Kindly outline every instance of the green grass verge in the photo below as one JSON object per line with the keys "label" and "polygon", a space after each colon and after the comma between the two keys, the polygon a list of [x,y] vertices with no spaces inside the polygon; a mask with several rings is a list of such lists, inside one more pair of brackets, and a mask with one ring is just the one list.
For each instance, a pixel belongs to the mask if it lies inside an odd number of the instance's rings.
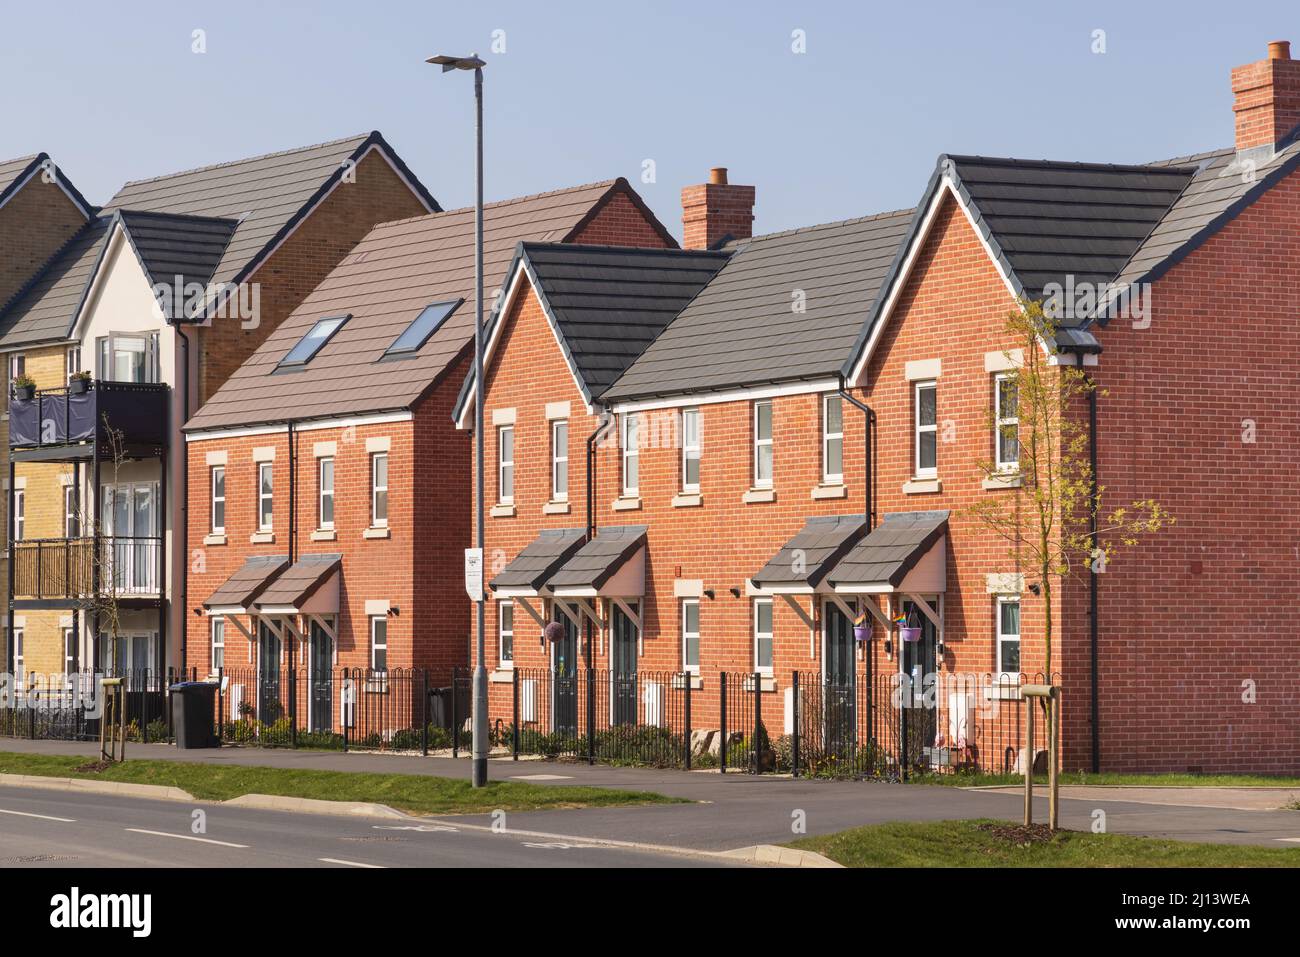
{"label": "green grass verge", "polygon": [[853,829],[826,836],[804,838],[792,843],[792,847],[814,851],[848,867],[1300,867],[1300,848],[1279,849],[1250,846],[1195,843],[1132,836],[1059,831],[1047,838],[1045,826],[1035,832],[1035,840],[1025,841],[1022,827],[1006,822],[980,819],[927,822],[899,822]]}
{"label": "green grass verge", "polygon": [[[1179,787],[1300,787],[1300,777],[1250,774],[1144,773],[1110,773],[1066,772],[1061,775],[1061,785]],[[914,782],[947,786],[995,786],[1022,785],[1024,778],[1018,774],[1009,775],[967,772],[949,774],[930,774],[912,777]],[[1047,784],[1047,775],[1035,775],[1035,782]]]}
{"label": "green grass verge", "polygon": [[203,800],[225,800],[251,793],[340,801],[376,802],[419,814],[474,813],[495,810],[523,810],[675,803],[690,803],[680,799],[649,792],[575,786],[554,786],[517,782],[493,782],[483,789],[473,789],[467,780],[420,775],[294,769],[157,760],[129,760],[98,772],[76,770],[92,759],[82,756],[48,755],[0,752],[0,773],[80,778],[178,787]]}

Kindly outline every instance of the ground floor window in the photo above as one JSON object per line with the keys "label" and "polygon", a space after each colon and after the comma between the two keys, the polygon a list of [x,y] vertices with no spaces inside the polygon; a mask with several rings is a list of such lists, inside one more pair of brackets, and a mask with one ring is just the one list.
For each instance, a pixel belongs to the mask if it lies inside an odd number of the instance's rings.
{"label": "ground floor window", "polygon": [[14,665],[16,682],[21,685],[25,678],[24,637],[24,630],[21,628],[15,628],[13,635],[14,643]]}
{"label": "ground floor window", "polygon": [[62,628],[64,655],[64,674],[69,675],[75,673],[77,669],[77,649],[76,632],[71,626]]}
{"label": "ground floor window", "polygon": [[763,598],[754,601],[754,660],[755,670],[761,673],[771,674],[773,665],[773,604],[771,599]]}
{"label": "ground floor window", "polygon": [[699,673],[699,599],[687,599],[682,602],[682,652],[683,670],[692,673]]}
{"label": "ground floor window", "polygon": [[215,671],[224,668],[224,618],[216,617],[211,620],[211,670]]}
{"label": "ground floor window", "polygon": [[106,633],[100,633],[100,666],[103,673],[109,675],[145,678],[144,672],[153,671],[156,667],[157,633],[137,633],[120,635],[117,639],[115,648],[112,636]]}
{"label": "ground floor window", "polygon": [[1017,680],[1021,669],[1021,610],[1019,598],[1014,597],[1000,597],[997,601],[997,614],[996,669],[1000,677],[1009,680]]}
{"label": "ground floor window", "polygon": [[371,620],[371,668],[375,671],[387,671],[387,619],[383,616],[373,616]]}
{"label": "ground floor window", "polygon": [[513,601],[499,601],[498,606],[499,630],[499,665],[503,668],[513,668]]}

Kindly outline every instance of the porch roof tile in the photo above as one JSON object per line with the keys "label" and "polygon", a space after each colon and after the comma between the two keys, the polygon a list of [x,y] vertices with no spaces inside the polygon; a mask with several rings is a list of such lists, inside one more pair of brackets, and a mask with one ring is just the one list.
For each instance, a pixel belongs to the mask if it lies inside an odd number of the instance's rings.
{"label": "porch roof tile", "polygon": [[645,544],[647,529],[645,525],[601,527],[596,536],[584,544],[556,571],[551,575],[547,583],[551,588],[600,588]]}
{"label": "porch roof tile", "polygon": [[582,546],[586,539],[585,528],[565,528],[561,529],[543,529],[489,584],[493,591],[502,588],[538,588]]}
{"label": "porch roof tile", "polygon": [[814,587],[821,582],[836,564],[860,539],[866,528],[864,515],[816,516],[807,518],[805,526],[777,552],[769,562],[752,577],[754,584],[763,587],[798,585]]}
{"label": "porch roof tile", "polygon": [[832,587],[878,585],[898,586],[916,563],[946,531],[949,511],[943,510],[886,514],[882,523],[859,541],[829,573],[827,580]]}
{"label": "porch roof tile", "polygon": [[256,600],[258,608],[281,606],[297,607],[305,601],[337,570],[341,563],[341,555],[336,552],[304,555],[290,567],[275,578]]}
{"label": "porch roof tile", "polygon": [[249,557],[229,578],[212,593],[204,603],[206,608],[226,606],[248,608],[288,565],[288,555],[261,556]]}

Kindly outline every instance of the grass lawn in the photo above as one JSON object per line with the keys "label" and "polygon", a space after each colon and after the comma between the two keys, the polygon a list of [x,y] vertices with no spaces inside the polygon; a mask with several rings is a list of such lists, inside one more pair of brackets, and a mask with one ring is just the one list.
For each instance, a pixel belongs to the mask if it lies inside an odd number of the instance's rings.
{"label": "grass lawn", "polygon": [[[1176,787],[1294,787],[1300,789],[1300,777],[1246,774],[1150,773],[1092,773],[1079,771],[1061,773],[1061,785]],[[999,774],[960,772],[953,774],[936,774],[913,777],[913,782],[949,786],[992,786],[1023,785],[1024,777],[1018,774]],[[1035,783],[1047,784],[1046,774],[1035,776]]]}
{"label": "grass lawn", "polygon": [[521,782],[494,782],[481,789],[473,789],[468,780],[419,775],[307,770],[131,759],[100,771],[77,770],[91,762],[86,756],[45,755],[0,752],[0,773],[79,778],[179,787],[199,799],[224,800],[251,793],[340,801],[378,802],[406,811],[423,814],[471,813],[495,810],[523,810],[690,802],[654,793],[579,786],[547,786]]}
{"label": "grass lawn", "polygon": [[1274,848],[1182,842],[1162,839],[1068,831],[1048,832],[1045,825],[1036,825],[1030,834],[1019,824],[981,819],[928,822],[901,822],[857,828],[826,836],[802,838],[789,846],[814,851],[848,867],[1300,867],[1300,848]]}

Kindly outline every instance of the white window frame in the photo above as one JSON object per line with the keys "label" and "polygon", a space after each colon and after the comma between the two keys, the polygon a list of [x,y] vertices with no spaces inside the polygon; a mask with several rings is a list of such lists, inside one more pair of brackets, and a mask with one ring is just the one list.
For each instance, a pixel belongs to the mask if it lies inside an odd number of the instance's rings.
{"label": "white window frame", "polygon": [[65,370],[66,380],[70,383],[75,373],[82,371],[81,367],[81,348],[79,344],[67,347],[65,354]]}
{"label": "white window frame", "polygon": [[[937,380],[931,379],[915,382],[913,388],[914,424],[914,477],[924,479],[938,478],[938,426],[937,403]],[[921,392],[928,389],[934,391],[935,399],[935,423],[928,425],[921,425]],[[921,467],[921,436],[933,432],[935,436],[935,466],[926,468]]]}
{"label": "white window frame", "polygon": [[25,374],[25,354],[21,352],[10,353],[8,366],[9,374],[9,382],[11,386],[18,376]]}
{"label": "white window frame", "polygon": [[[514,600],[501,600],[497,602],[498,618],[498,667],[502,670],[510,670],[514,668],[513,653],[514,623]],[[510,658],[505,657],[505,647],[508,638],[510,645]],[[506,626],[506,608],[509,609],[510,625]]]}
{"label": "white window frame", "polygon": [[14,653],[14,675],[16,688],[22,689],[25,679],[25,628],[17,625],[13,630],[12,634]]}
{"label": "white window frame", "polygon": [[[256,479],[257,483],[256,491],[257,513],[256,518],[258,531],[268,532],[273,530],[274,522],[274,481],[273,462],[262,462],[257,465]],[[263,492],[263,474],[270,475],[271,492]],[[265,501],[269,506],[269,522],[264,523],[262,517],[264,512],[263,505]]]}
{"label": "white window frame", "polygon": [[1002,657],[1002,641],[1016,641],[1018,652],[1023,652],[1023,618],[1020,618],[1020,632],[1014,635],[1003,634],[1002,613],[1004,605],[1013,604],[1018,605],[1023,616],[1023,606],[1019,595],[998,595],[995,604],[995,620],[994,624],[995,640],[995,672],[997,684],[1001,685],[1011,683],[1018,684],[1023,670],[1023,655],[1015,671],[1004,671]]}
{"label": "white window frame", "polygon": [[25,489],[18,488],[13,490],[14,511],[13,522],[15,541],[22,541],[25,536]]}
{"label": "white window frame", "polygon": [[[318,483],[318,530],[333,530],[335,526],[335,508],[336,504],[335,491],[337,474],[335,467],[335,460],[333,456],[323,456],[318,461],[317,475]],[[327,498],[329,503],[329,511],[330,517],[327,521],[325,517],[326,512],[325,505]],[[326,489],[325,475],[327,464],[329,471],[329,483]]]}
{"label": "white window frame", "polygon": [[[389,521],[388,515],[389,467],[389,456],[387,452],[376,452],[371,455],[370,471],[371,475],[371,527],[376,528],[388,527]],[[384,467],[384,480],[382,486],[379,481],[379,464],[382,460]],[[383,492],[383,516],[379,515],[379,492]]]}
{"label": "white window frame", "polygon": [[[1015,474],[1019,470],[1018,414],[1010,416],[1004,416],[1002,408],[1002,387],[1004,383],[1015,382],[1016,377],[1014,373],[1001,373],[994,376],[993,384],[994,388],[993,398],[994,408],[994,458],[997,471]],[[1004,461],[1002,457],[1002,432],[1004,428],[1015,425],[1017,430],[1017,458],[1013,461]]]}
{"label": "white window frame", "polygon": [[[515,438],[513,425],[504,425],[497,428],[498,471],[497,488],[499,504],[509,505],[514,503],[514,488]],[[509,459],[505,455],[504,448],[507,434],[509,434],[511,449]],[[507,469],[509,473],[509,495],[505,494]]]}
{"label": "white window frame", "polygon": [[[370,639],[369,644],[369,662],[371,671],[386,674],[390,669],[387,659],[387,652],[389,647],[387,629],[388,620],[386,615],[371,615],[370,619],[369,628]],[[376,651],[380,648],[384,650],[385,664],[383,669],[375,668]],[[376,636],[376,627],[380,622],[384,625],[384,639],[382,643],[378,642]]]}
{"label": "white window frame", "polygon": [[[224,534],[226,530],[225,523],[227,498],[225,486],[226,472],[225,466],[213,466],[210,470],[210,525],[212,534]],[[221,478],[221,495],[217,494],[217,483],[218,473]],[[217,521],[218,504],[220,506],[221,520]],[[260,473],[258,479],[260,484]]]}
{"label": "white window frame", "polygon": [[70,676],[76,673],[77,653],[75,642],[75,629],[70,626],[61,626],[61,632],[63,643],[64,671],[65,683],[70,689],[71,685],[67,682]]}
{"label": "white window frame", "polygon": [[[756,598],[753,603],[752,620],[752,656],[755,672],[764,675],[769,675],[773,674],[775,654],[774,640],[775,624],[775,604],[772,598]],[[759,610],[763,605],[771,610],[771,631],[763,632],[759,631]],[[760,639],[765,637],[768,641],[769,649],[773,664],[761,665],[759,661],[759,651]]]}
{"label": "white window frame", "polygon": [[75,484],[69,482],[64,488],[64,538],[73,539],[80,537],[80,519],[78,514],[77,489]]}
{"label": "white window frame", "polygon": [[[621,446],[622,450],[621,463],[621,481],[623,497],[634,498],[639,495],[639,459],[641,435],[641,426],[638,413],[624,413],[621,422]],[[635,472],[635,478],[629,481],[632,472]]]}
{"label": "white window frame", "polygon": [[[684,493],[698,493],[700,489],[700,477],[702,441],[701,429],[702,421],[701,410],[697,407],[684,409],[681,414],[681,439],[682,451],[681,474],[681,488]],[[693,460],[696,464],[696,482],[688,482],[688,463]],[[693,421],[693,429],[688,429],[687,424],[688,420]]]}
{"label": "white window frame", "polygon": [[[844,430],[843,399],[838,393],[833,393],[822,396],[822,480],[824,485],[842,485],[844,480]],[[839,439],[840,447],[840,472],[829,472],[829,447],[831,440]],[[840,405],[840,424],[838,432],[831,432],[829,426],[829,408],[831,401]]]}
{"label": "white window frame", "polygon": [[[690,598],[681,600],[681,607],[680,618],[682,641],[681,651],[683,671],[690,674],[699,674],[701,653],[699,624],[700,602],[698,598]],[[694,606],[696,610],[696,628],[694,632],[688,630],[687,621],[687,610],[689,606]],[[696,652],[696,660],[694,664],[690,664],[688,650],[689,645],[688,641],[692,636],[695,640]]]}
{"label": "white window frame", "polygon": [[[219,669],[224,668],[225,632],[225,624],[224,617],[216,616],[211,618],[210,629],[210,671],[215,674]],[[220,652],[220,662],[218,662],[218,652]]]}
{"label": "white window frame", "polygon": [[[551,422],[551,461],[552,501],[568,501],[569,476],[568,419],[558,419]],[[563,467],[564,481],[564,488],[562,492],[559,488],[559,478],[561,466]],[[560,442],[558,434],[560,429],[564,429],[564,441]]]}
{"label": "white window frame", "polygon": [[[753,487],[757,489],[773,488],[775,466],[774,431],[775,426],[773,401],[769,400],[758,400],[753,403],[752,420],[753,460]],[[765,479],[759,476],[760,448],[770,448],[769,474]],[[764,407],[768,408],[769,434],[766,439],[759,437],[760,409]]]}

